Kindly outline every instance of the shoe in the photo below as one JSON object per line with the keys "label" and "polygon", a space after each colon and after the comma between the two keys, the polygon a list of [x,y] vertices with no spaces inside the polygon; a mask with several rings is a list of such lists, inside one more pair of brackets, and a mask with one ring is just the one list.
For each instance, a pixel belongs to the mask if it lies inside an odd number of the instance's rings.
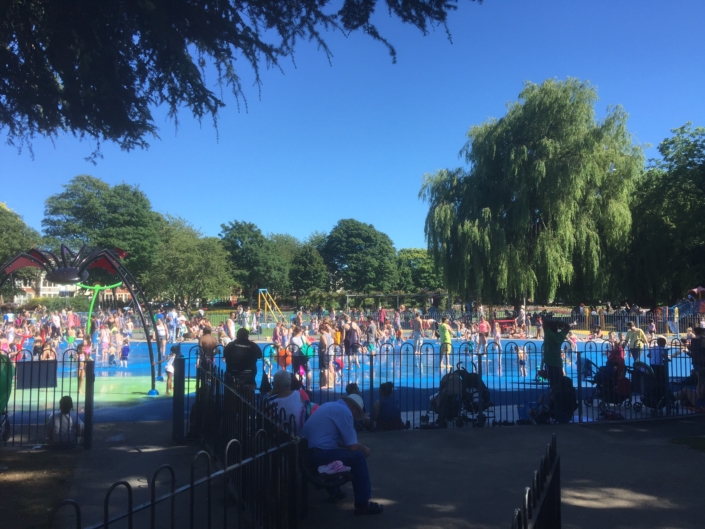
{"label": "shoe", "polygon": [[379,514],[383,512],[383,506],[378,503],[369,501],[367,505],[362,507],[356,506],[354,512],[355,516],[362,515],[370,515]]}

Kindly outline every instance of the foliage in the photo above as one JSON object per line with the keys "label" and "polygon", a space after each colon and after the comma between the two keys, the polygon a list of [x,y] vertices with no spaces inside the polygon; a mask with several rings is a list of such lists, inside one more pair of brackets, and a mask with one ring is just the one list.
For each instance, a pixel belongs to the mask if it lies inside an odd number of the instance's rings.
{"label": "foliage", "polygon": [[[4,263],[19,253],[28,251],[40,241],[40,236],[38,232],[27,225],[19,215],[7,207],[4,203],[0,203],[0,264]],[[36,276],[36,269],[21,269],[13,274],[13,279],[18,279],[23,278],[28,279]],[[13,287],[8,280],[0,291],[0,296],[12,294]]]}
{"label": "foliage", "polygon": [[222,224],[220,236],[223,245],[229,255],[235,280],[242,286],[244,295],[249,299],[255,298],[257,288],[268,288],[272,294],[274,291],[285,292],[289,290],[288,275],[288,265],[277,253],[276,247],[272,241],[266,238],[255,224],[242,221],[233,221],[227,224]]}
{"label": "foliage", "polygon": [[701,284],[705,273],[705,237],[698,221],[705,216],[705,128],[687,124],[672,131],[673,136],[664,140],[657,148],[663,159],[651,161],[650,166],[637,191],[633,206],[633,222],[630,265],[625,272],[625,283],[629,285],[629,296],[651,305],[665,301],[674,301],[683,298],[687,290]]}
{"label": "foliage", "polygon": [[49,311],[60,311],[64,309],[70,309],[76,312],[88,312],[91,298],[87,296],[83,295],[80,292],[72,297],[45,297],[33,298],[23,305],[22,309],[33,310],[39,306],[44,306]]}
{"label": "foliage", "polygon": [[397,262],[399,278],[398,290],[404,292],[418,292],[422,290],[434,291],[443,288],[440,274],[436,270],[434,264],[426,249],[408,248],[406,249],[400,249],[397,254]]}
{"label": "foliage", "polygon": [[48,197],[45,204],[45,216],[42,223],[46,236],[57,238],[76,251],[85,243],[91,247],[112,249],[118,247],[126,251],[125,265],[139,281],[154,264],[155,248],[159,242],[159,226],[163,221],[160,215],[153,211],[149,199],[140,189],[123,183],[112,187],[100,179],[87,175],[75,176],[68,184],[63,186],[64,192]]}
{"label": "foliage", "polygon": [[395,285],[397,279],[396,260],[396,253],[392,241],[387,235],[376,230],[373,225],[362,223],[353,219],[343,219],[331,231],[321,252],[326,265],[336,281],[342,283],[342,287],[350,292],[391,291]]}
{"label": "foliage", "polygon": [[267,237],[274,246],[274,248],[279,258],[286,262],[288,267],[290,266],[293,261],[295,255],[302,243],[295,237],[289,234],[269,234]]}
{"label": "foliage", "polygon": [[540,85],[527,83],[517,102],[510,105],[504,118],[471,127],[466,144],[461,153],[469,165],[468,169],[444,170],[425,176],[420,196],[430,204],[425,227],[429,251],[442,272],[444,282],[449,291],[466,299],[474,297],[490,303],[525,296],[542,300],[552,300],[561,289],[583,299],[594,299],[616,288],[616,281],[611,272],[623,256],[631,225],[629,197],[643,168],[642,150],[633,144],[626,127],[627,114],[620,107],[612,108],[601,122],[595,119],[596,90],[587,83],[568,78],[565,82],[549,80]]}
{"label": "foliage", "polygon": [[155,249],[155,264],[146,276],[145,289],[152,298],[172,299],[178,304],[185,305],[206,298],[228,297],[231,293],[234,283],[229,267],[228,255],[218,238],[204,237],[185,220],[169,216],[162,225],[159,235],[159,244]]}
{"label": "foliage", "polygon": [[4,203],[0,203],[0,264],[4,263],[9,259],[21,252],[26,252],[40,241],[40,236],[38,232],[30,227],[23,221],[22,217],[10,209]]}
{"label": "foliage", "polygon": [[296,294],[301,291],[308,293],[315,290],[324,291],[327,289],[329,278],[325,263],[318,250],[312,244],[305,244],[300,246],[293,259],[289,273],[290,282]]}
{"label": "foliage", "polygon": [[[386,44],[394,59],[395,52],[370,21],[377,1],[344,0],[334,4],[328,0],[282,2],[278,0],[216,0],[212,1],[154,0],[147,2],[126,2],[115,0],[95,2],[58,2],[47,0],[5,0],[0,6],[0,129],[8,128],[8,142],[23,143],[37,135],[52,137],[65,130],[77,136],[117,142],[125,150],[147,146],[147,136],[158,134],[152,114],[152,106],[166,104],[171,117],[176,118],[179,108],[187,107],[199,121],[209,114],[215,120],[224,103],[218,91],[228,87],[238,100],[243,96],[237,59],[242,59],[252,67],[258,85],[260,66],[280,68],[281,59],[293,56],[298,40],[314,40],[330,59],[332,54],[322,36],[324,30],[339,30],[346,34],[359,30]],[[456,7],[453,0],[408,0],[401,2],[386,0],[388,12],[425,33],[430,25],[445,25],[447,14]],[[214,70],[217,89],[213,91],[206,85],[206,72]]]}

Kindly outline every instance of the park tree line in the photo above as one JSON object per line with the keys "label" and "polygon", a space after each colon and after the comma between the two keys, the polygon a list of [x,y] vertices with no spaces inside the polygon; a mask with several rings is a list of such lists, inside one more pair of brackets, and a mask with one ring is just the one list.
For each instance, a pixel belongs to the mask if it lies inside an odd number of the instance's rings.
{"label": "park tree line", "polygon": [[424,176],[420,197],[430,205],[424,228],[430,253],[449,292],[464,299],[479,299],[486,303],[532,299],[541,304],[561,299],[566,302],[635,301],[646,306],[683,299],[687,290],[705,281],[705,237],[699,223],[705,214],[705,129],[688,123],[677,129],[657,147],[662,158],[645,161],[643,147],[635,143],[627,128],[627,113],[619,106],[609,109],[600,120],[596,115],[597,90],[587,82],[569,78],[565,81],[549,80],[539,85],[528,82],[504,117],[470,127],[461,155],[467,166],[441,170]]}
{"label": "park tree line", "polygon": [[[149,199],[138,187],[123,183],[113,186],[93,176],[79,175],[63,186],[63,191],[48,198],[45,203],[42,234],[27,226],[19,215],[0,203],[0,263],[34,246],[57,251],[62,243],[75,250],[85,244],[91,247],[120,248],[126,251],[125,263],[152,299],[172,300],[182,304],[206,300],[229,299],[233,293],[246,300],[256,298],[258,289],[266,288],[276,297],[306,303],[324,303],[340,292],[361,293],[399,292],[414,293],[438,291],[442,284],[425,249],[395,249],[390,238],[370,225],[351,219],[342,219],[328,232],[314,232],[303,241],[284,233],[264,234],[255,223],[235,220],[222,224],[218,237],[205,236],[185,219],[154,211]],[[91,280],[105,285],[111,279],[99,270],[93,270]],[[36,275],[36,271],[30,268],[22,273]]]}

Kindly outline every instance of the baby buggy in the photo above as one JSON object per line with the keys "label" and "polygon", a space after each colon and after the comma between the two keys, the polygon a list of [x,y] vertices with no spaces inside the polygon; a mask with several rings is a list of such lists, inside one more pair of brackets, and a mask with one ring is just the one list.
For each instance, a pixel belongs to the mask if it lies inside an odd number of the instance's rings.
{"label": "baby buggy", "polygon": [[490,394],[488,389],[477,373],[467,371],[459,362],[455,369],[442,377],[438,392],[431,396],[429,400],[430,407],[426,414],[421,417],[422,424],[428,424],[430,420],[430,413],[438,415],[435,424],[442,428],[447,427],[447,421],[454,421],[457,427],[461,427],[470,422],[476,427],[483,427],[488,418],[493,418],[493,404],[490,400]]}
{"label": "baby buggy", "polygon": [[[591,395],[583,400],[584,404],[588,407],[592,406],[594,400],[599,400],[598,408],[602,413],[608,410],[608,404],[623,405],[627,408],[631,408],[631,396],[632,392],[629,378],[627,376],[628,372],[623,376],[617,376],[611,365],[608,364],[597,369],[592,377],[583,378],[588,382],[592,382],[595,386]],[[588,360],[588,362],[594,366],[594,364]]]}
{"label": "baby buggy", "polygon": [[634,411],[639,412],[644,407],[650,408],[652,416],[656,416],[662,413],[665,408],[666,415],[670,415],[671,410],[675,405],[674,397],[668,389],[666,379],[659,381],[656,376],[653,369],[648,365],[638,361],[634,363],[632,371],[632,391],[641,395],[639,401],[634,401],[632,405]]}

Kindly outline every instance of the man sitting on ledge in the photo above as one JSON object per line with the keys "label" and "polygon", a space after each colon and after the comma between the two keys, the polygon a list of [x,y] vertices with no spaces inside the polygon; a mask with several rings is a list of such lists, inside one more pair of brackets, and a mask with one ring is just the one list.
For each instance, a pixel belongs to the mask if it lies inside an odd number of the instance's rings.
{"label": "man sitting on ledge", "polygon": [[[366,458],[372,453],[369,448],[358,442],[354,421],[364,419],[364,403],[359,395],[353,394],[334,402],[323,403],[309,418],[301,431],[301,437],[308,439],[311,463],[317,467],[339,460],[346,466],[350,467],[353,478],[352,482],[355,501],[355,515],[368,515],[381,513],[383,509],[382,505],[370,501],[371,493],[371,485]],[[345,495],[339,488],[328,492],[336,499],[343,499]]]}

